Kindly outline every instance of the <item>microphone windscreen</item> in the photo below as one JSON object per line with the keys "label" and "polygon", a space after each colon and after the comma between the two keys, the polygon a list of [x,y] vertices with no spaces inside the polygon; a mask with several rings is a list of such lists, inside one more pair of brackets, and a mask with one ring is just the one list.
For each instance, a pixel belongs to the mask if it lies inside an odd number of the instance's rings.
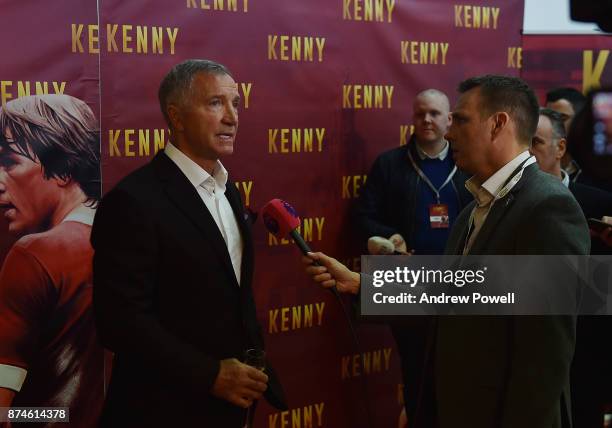
{"label": "microphone windscreen", "polygon": [[286,238],[290,232],[300,226],[300,220],[294,208],[286,202],[280,199],[273,199],[266,204],[262,209],[262,216],[266,229],[278,238]]}
{"label": "microphone windscreen", "polygon": [[377,236],[373,236],[368,239],[367,247],[370,254],[375,255],[391,255],[395,253],[395,247],[393,243],[389,240],[382,237]]}

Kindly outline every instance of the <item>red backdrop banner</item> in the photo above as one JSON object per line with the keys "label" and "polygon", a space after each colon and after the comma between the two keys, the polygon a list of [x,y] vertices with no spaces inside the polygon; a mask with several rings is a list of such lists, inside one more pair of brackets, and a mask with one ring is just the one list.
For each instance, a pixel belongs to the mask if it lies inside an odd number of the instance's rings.
{"label": "red backdrop banner", "polygon": [[[454,103],[457,83],[470,76],[488,73],[519,75],[523,0],[494,0],[465,3],[447,0],[238,0],[58,1],[42,13],[39,2],[19,0],[2,7],[2,25],[8,35],[2,39],[2,94],[18,92],[4,81],[67,81],[65,92],[86,100],[100,116],[103,189],[105,193],[130,171],[150,160],[171,138],[158,106],[157,91],[161,79],[174,64],[189,58],[208,58],[222,63],[231,69],[241,94],[240,127],[233,157],[223,160],[246,205],[256,212],[269,199],[280,197],[291,203],[302,217],[301,234],[312,247],[338,257],[357,270],[363,249],[356,240],[350,212],[377,154],[406,142],[410,134],[413,97],[422,90],[433,87],[446,92]],[[399,355],[385,325],[359,324],[360,349],[356,348],[339,306],[330,293],[316,287],[303,273],[297,249],[289,242],[270,237],[259,220],[254,229],[256,253],[255,290],[259,319],[265,331],[268,353],[286,389],[290,410],[280,413],[264,403],[258,409],[255,427],[366,427],[366,408],[370,409],[376,427],[395,427],[401,407]],[[40,17],[35,27],[27,24],[32,16]],[[9,246],[10,238],[2,233],[2,246]]]}
{"label": "red backdrop banner", "polygon": [[602,86],[612,86],[612,60],[610,53],[612,46],[612,37],[604,35],[524,35],[522,43],[522,49],[523,67],[520,74],[536,91],[541,102],[545,102],[545,93],[552,88],[564,86],[569,86],[586,93],[591,88],[596,88]]}

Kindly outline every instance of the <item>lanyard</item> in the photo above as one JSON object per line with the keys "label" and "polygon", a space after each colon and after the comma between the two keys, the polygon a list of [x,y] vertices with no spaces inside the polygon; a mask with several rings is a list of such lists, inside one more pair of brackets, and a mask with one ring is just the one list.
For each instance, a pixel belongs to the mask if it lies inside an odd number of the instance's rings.
{"label": "lanyard", "polygon": [[437,190],[429,179],[423,172],[419,167],[414,160],[409,150],[408,152],[408,156],[411,163],[413,167],[422,180],[427,184],[434,193],[436,197],[438,205],[440,202],[440,191],[451,181],[457,170],[455,165],[452,170],[446,179],[441,186]]}
{"label": "lanyard", "polygon": [[[521,178],[526,167],[536,162],[536,158],[534,156],[530,156],[517,167],[515,171],[506,181],[501,189],[490,203],[484,218],[487,217],[493,206],[496,201],[506,196],[518,182]],[[467,254],[467,248],[471,233],[473,233],[475,212],[478,207],[477,204],[472,211],[468,223],[469,227],[464,246],[463,254]]]}
{"label": "lanyard", "polygon": [[503,188],[498,192],[491,204],[492,205],[496,201],[506,196],[509,191],[517,184],[521,177],[526,167],[536,162],[536,158],[533,156],[531,156],[524,161],[523,161],[515,171],[506,181]]}

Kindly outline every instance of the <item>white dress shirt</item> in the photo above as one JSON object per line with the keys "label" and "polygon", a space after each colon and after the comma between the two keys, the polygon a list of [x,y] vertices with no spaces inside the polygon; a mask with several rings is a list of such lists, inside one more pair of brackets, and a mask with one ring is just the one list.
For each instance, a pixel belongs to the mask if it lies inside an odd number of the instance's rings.
{"label": "white dress shirt", "polygon": [[565,170],[561,169],[562,180],[562,184],[567,188],[569,187],[570,181],[570,177],[568,173]]}
{"label": "white dress shirt", "polygon": [[218,159],[211,176],[208,172],[170,143],[164,149],[165,154],[175,163],[195,188],[214,220],[227,246],[238,284],[240,285],[242,256],[243,252],[243,243],[236,217],[225,195],[228,173]]}
{"label": "white dress shirt", "polygon": [[527,149],[505,165],[496,172],[483,183],[481,184],[475,176],[466,181],[465,185],[468,191],[474,196],[476,203],[471,215],[470,230],[469,239],[465,246],[463,254],[467,254],[471,248],[478,234],[482,227],[495,200],[506,195],[519,180],[520,175],[516,181],[512,181],[505,185],[510,178],[512,174],[521,164],[525,167],[535,162],[535,158],[531,156]]}
{"label": "white dress shirt", "polygon": [[445,160],[448,154],[449,150],[449,145],[448,141],[445,140],[445,144],[443,148],[437,155],[431,156],[423,150],[420,146],[418,142],[415,144],[417,149],[417,153],[420,159],[423,160],[427,158],[432,159],[438,159],[442,161]]}

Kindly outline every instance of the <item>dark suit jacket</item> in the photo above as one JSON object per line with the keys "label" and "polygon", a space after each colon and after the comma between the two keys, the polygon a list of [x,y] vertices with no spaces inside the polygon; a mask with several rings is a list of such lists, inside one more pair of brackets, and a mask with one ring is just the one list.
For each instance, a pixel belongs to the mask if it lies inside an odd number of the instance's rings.
{"label": "dark suit jacket", "polygon": [[[575,318],[567,316],[529,317],[478,317],[463,316],[459,317],[440,317],[437,322],[437,332],[434,355],[435,389],[438,420],[440,428],[553,428],[570,426],[569,371],[575,344]],[[507,195],[494,204],[471,249],[470,254],[520,255],[525,254],[589,254],[589,234],[585,219],[576,201],[558,179],[541,171],[534,163],[526,168],[521,179]],[[451,232],[447,247],[447,254],[462,254],[468,229],[468,223],[474,202],[464,209]]]}
{"label": "dark suit jacket", "polygon": [[[364,243],[372,236],[381,236],[387,238],[399,232],[406,241],[409,249],[415,232],[416,216],[416,209],[419,203],[417,187],[421,179],[408,159],[408,151],[410,150],[414,160],[418,164],[422,163],[416,151],[416,145],[414,135],[408,144],[382,153],[375,161],[368,175],[367,181],[359,199],[356,211],[356,217],[357,227]],[[473,200],[472,195],[464,188],[467,177],[463,171],[458,170],[454,176],[450,184],[453,188],[457,199],[457,204],[460,210]]]}
{"label": "dark suit jacket", "polygon": [[[572,414],[575,427],[584,428],[600,428],[603,421],[604,407],[612,397],[612,368],[610,364],[612,357],[612,342],[609,337],[612,326],[612,319],[607,316],[580,316],[577,322],[577,336],[575,356],[572,365]],[[569,189],[575,197],[583,211],[586,218],[594,218],[599,219],[603,216],[612,214],[612,194],[598,188],[575,182],[570,182]],[[595,236],[591,243],[591,254],[599,255],[604,254],[610,254],[612,249]],[[605,305],[605,300],[601,300],[601,295],[587,295],[583,297],[584,301],[590,298],[594,302]]]}
{"label": "dark suit jacket", "polygon": [[[197,192],[180,170],[164,153],[159,153],[150,163],[128,176],[104,197],[97,212],[92,232],[92,242],[94,249],[94,309],[99,336],[104,346],[115,353],[113,373],[102,418],[103,427],[155,427],[159,426],[242,427],[245,410],[212,396],[209,392],[219,371],[220,360],[233,357],[241,360],[246,349],[264,346],[257,319],[251,285],[253,270],[253,251],[249,225],[246,220],[238,191],[228,180],[226,195],[237,219],[244,244],[240,287],[236,280],[227,247],[215,222]],[[270,380],[266,396],[273,405],[284,407],[282,392],[273,372],[268,368]]]}
{"label": "dark suit jacket", "polygon": [[[603,215],[610,216],[612,212],[612,194],[598,188],[579,183],[570,182],[569,189],[577,200],[586,218],[590,218],[601,219]],[[612,252],[610,248],[598,238],[593,238],[592,243],[591,254],[609,254]]]}

